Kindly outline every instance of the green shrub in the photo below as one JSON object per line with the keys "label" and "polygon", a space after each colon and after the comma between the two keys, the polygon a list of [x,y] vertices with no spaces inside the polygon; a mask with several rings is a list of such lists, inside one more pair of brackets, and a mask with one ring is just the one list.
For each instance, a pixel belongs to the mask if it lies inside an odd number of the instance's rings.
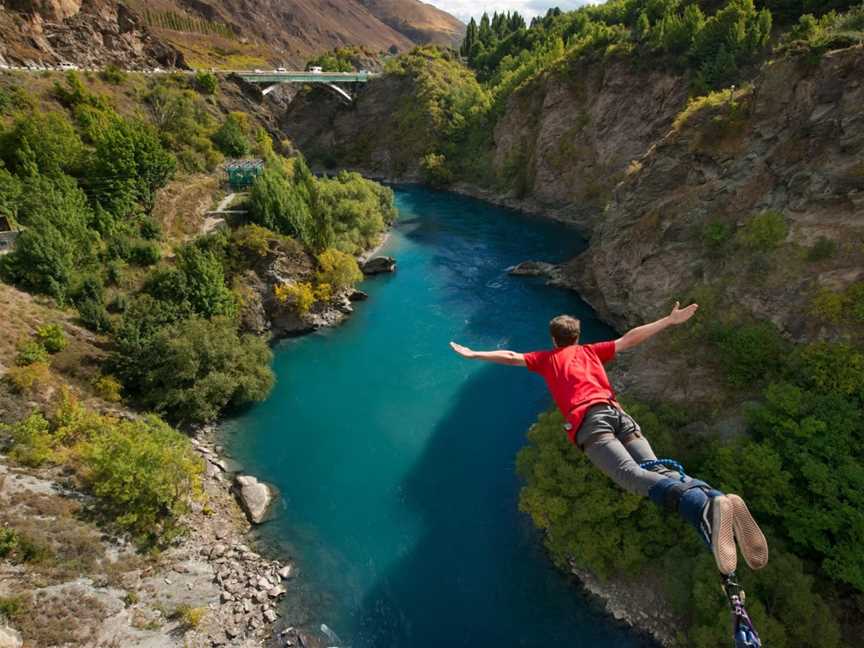
{"label": "green shrub", "polygon": [[825,237],[820,237],[814,245],[807,251],[807,261],[816,262],[830,258],[836,253],[837,245],[834,241]]}
{"label": "green shrub", "polygon": [[249,200],[251,221],[270,230],[296,238],[309,246],[313,242],[315,222],[310,204],[314,187],[314,181],[299,177],[295,164],[295,173],[290,176],[280,164],[269,164],[261,175],[257,177],[251,187]]}
{"label": "green shrub", "polygon": [[56,353],[62,351],[68,345],[68,341],[62,328],[57,324],[48,324],[40,327],[36,333],[36,338],[48,353]]}
{"label": "green shrub", "polygon": [[0,433],[10,435],[13,443],[9,456],[20,463],[29,466],[39,466],[53,460],[53,440],[48,421],[39,413],[35,412],[28,417],[13,425],[0,424]]}
{"label": "green shrub", "polygon": [[50,381],[50,372],[47,363],[43,362],[37,362],[26,366],[18,367],[10,367],[7,371],[5,377],[16,392],[23,394],[29,394],[37,392]]}
{"label": "green shrub", "polygon": [[848,316],[853,322],[864,323],[864,282],[858,282],[848,287],[845,292],[847,304],[847,310]]}
{"label": "green shrub", "polygon": [[119,85],[125,82],[127,75],[124,70],[113,64],[109,64],[104,69],[100,71],[99,75],[101,79],[113,85]]}
{"label": "green shrub", "polygon": [[188,628],[197,628],[207,612],[207,607],[193,607],[187,604],[182,604],[175,610],[175,616],[179,618],[183,625]]}
{"label": "green shrub", "polygon": [[732,239],[734,232],[733,227],[727,223],[718,221],[714,221],[705,224],[702,230],[702,240],[710,255],[717,255],[721,253]]}
{"label": "green shrub", "polygon": [[105,419],[103,427],[79,444],[77,451],[80,458],[84,483],[92,493],[98,497],[98,510],[146,544],[169,539],[179,532],[180,517],[187,511],[190,499],[200,496],[203,467],[200,458],[192,449],[189,440],[153,415],[134,421],[116,421]]}
{"label": "green shrub", "polygon": [[14,622],[18,616],[26,609],[26,601],[22,595],[15,595],[17,596],[4,597],[0,597],[0,617]]}
{"label": "green shrub", "polygon": [[839,324],[843,317],[846,302],[845,297],[842,293],[833,291],[828,289],[821,289],[813,298],[811,304],[811,309],[814,315],[819,318],[835,324]]}
{"label": "green shrub", "polygon": [[784,217],[781,213],[774,211],[766,211],[751,217],[737,233],[737,241],[745,248],[758,252],[767,252],[779,246],[788,235],[788,226]]}
{"label": "green shrub", "polygon": [[144,267],[155,265],[161,258],[162,254],[160,246],[156,243],[151,241],[138,241],[130,244],[128,260],[132,263],[139,266]]}
{"label": "green shrub", "polygon": [[227,156],[236,158],[243,157],[249,154],[251,146],[245,131],[248,126],[248,119],[244,113],[236,113],[232,112],[227,117],[225,121],[222,125],[212,136],[213,142],[220,151]]}
{"label": "green shrub", "polygon": [[48,352],[44,346],[38,341],[32,340],[25,340],[18,345],[17,349],[18,353],[16,357],[16,364],[21,367],[27,366],[35,363],[44,362],[48,359]]}
{"label": "green shrub", "polygon": [[105,400],[112,403],[119,403],[122,399],[122,385],[115,377],[108,375],[102,375],[94,382],[94,387],[98,395]]}
{"label": "green shrub", "polygon": [[147,217],[142,220],[140,224],[140,233],[142,238],[151,241],[159,240],[162,236],[162,228],[153,218]]}
{"label": "green shrub", "polygon": [[85,299],[78,302],[77,305],[79,316],[84,325],[94,331],[101,333],[105,333],[112,330],[112,322],[109,314],[105,306],[101,301],[94,299]]}
{"label": "green shrub", "polygon": [[218,80],[215,74],[203,70],[197,72],[195,75],[193,84],[196,90],[201,93],[207,95],[211,95],[215,94],[218,88]]}

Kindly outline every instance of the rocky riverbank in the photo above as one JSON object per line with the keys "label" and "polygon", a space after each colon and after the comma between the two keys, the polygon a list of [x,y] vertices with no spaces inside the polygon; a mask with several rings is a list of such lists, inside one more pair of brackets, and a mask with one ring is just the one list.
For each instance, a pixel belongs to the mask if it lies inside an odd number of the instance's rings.
{"label": "rocky riverbank", "polygon": [[[69,503],[87,498],[66,488],[62,473],[55,470],[26,471],[0,460],[0,497],[6,513],[31,514],[38,511],[52,528],[53,542],[88,542],[79,549],[80,574],[71,563],[56,574],[57,555],[40,570],[30,570],[24,564],[0,563],[0,595],[4,602],[23,601],[17,605],[30,605],[32,613],[19,628],[0,627],[0,646],[20,648],[22,633],[32,645],[54,645],[59,639],[92,645],[118,645],[126,647],[170,648],[181,643],[190,648],[227,646],[249,648],[263,644],[280,618],[279,601],[293,584],[294,569],[292,563],[267,559],[250,548],[244,539],[250,527],[232,495],[234,477],[209,438],[210,430],[203,431],[192,443],[207,465],[203,501],[196,503],[184,521],[188,532],[156,557],[141,556],[131,544],[116,538],[94,536],[72,511]],[[296,628],[281,634],[281,645],[316,645],[314,637]],[[291,628],[290,619],[283,619],[283,626]]]}

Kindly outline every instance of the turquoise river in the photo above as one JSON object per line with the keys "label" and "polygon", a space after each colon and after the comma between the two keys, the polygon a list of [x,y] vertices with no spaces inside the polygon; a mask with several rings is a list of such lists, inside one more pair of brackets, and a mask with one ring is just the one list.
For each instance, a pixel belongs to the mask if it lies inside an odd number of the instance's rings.
{"label": "turquoise river", "polygon": [[280,342],[275,351],[276,387],[268,400],[225,423],[228,451],[249,472],[279,487],[282,495],[274,518],[257,529],[258,540],[282,557],[295,559],[299,574],[285,605],[295,621],[315,628],[326,622],[344,646],[385,648],[558,646],[632,648],[646,644],[599,613],[566,576],[553,568],[528,517],[518,511],[519,482],[514,469],[516,455],[535,416],[551,404],[541,380],[524,369],[486,365],[461,359],[448,349],[450,339],[478,348],[510,348],[523,351],[548,346],[547,321],[563,311],[582,317],[584,338],[590,341],[613,335],[573,293],[545,286],[541,279],[508,276],[506,268],[526,259],[560,261],[575,255],[585,244],[576,232],[561,224],[516,213],[456,195],[410,186],[395,189],[400,218],[382,253],[397,257],[397,273],[369,279],[361,286],[371,296],[342,327]]}

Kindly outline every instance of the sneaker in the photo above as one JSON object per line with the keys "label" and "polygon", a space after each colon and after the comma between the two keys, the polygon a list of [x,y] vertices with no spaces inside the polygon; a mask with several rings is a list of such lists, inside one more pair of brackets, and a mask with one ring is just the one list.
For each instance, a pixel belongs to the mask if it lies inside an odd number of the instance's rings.
{"label": "sneaker", "polygon": [[728,498],[732,504],[733,514],[733,524],[734,534],[746,562],[750,568],[756,570],[764,568],[768,561],[768,549],[767,540],[741,497],[734,494],[728,494]]}
{"label": "sneaker", "polygon": [[705,536],[710,537],[710,547],[719,571],[724,575],[728,575],[734,572],[737,566],[737,551],[734,538],[733,526],[734,514],[732,501],[726,495],[718,495],[709,499],[703,510],[700,525]]}

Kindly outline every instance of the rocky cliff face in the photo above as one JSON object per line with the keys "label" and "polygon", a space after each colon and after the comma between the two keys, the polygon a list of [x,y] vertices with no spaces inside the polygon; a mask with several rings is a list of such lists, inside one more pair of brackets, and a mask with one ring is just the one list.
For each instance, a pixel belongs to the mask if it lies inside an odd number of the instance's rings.
{"label": "rocky cliff face", "polygon": [[[841,290],[864,276],[864,51],[860,47],[828,53],[816,66],[792,59],[771,62],[749,88],[689,111],[631,167],[595,228],[590,249],[566,269],[570,280],[608,320],[624,328],[657,314],[673,295],[683,295],[699,284],[710,285],[759,318],[770,319],[793,338],[808,339],[837,334],[811,315],[814,295],[821,289]],[[768,214],[784,225],[774,246],[741,245],[741,238],[758,216]],[[833,255],[812,255],[816,242]]]}
{"label": "rocky cliff face", "polygon": [[687,84],[685,79],[667,72],[638,70],[632,63],[618,61],[605,64],[578,63],[566,73],[556,72],[540,78],[509,98],[504,115],[495,126],[493,164],[498,175],[507,175],[507,167],[517,167],[514,192],[530,198],[543,207],[564,210],[575,220],[589,229],[615,184],[622,178],[630,162],[637,158],[669,129],[675,116],[687,102]]}
{"label": "rocky cliff face", "polygon": [[102,66],[111,63],[124,68],[137,68],[148,66],[186,67],[180,51],[154,36],[139,17],[124,4],[105,0],[16,0],[8,4],[8,11],[0,3],[0,63],[17,64],[73,62],[83,67]]}

